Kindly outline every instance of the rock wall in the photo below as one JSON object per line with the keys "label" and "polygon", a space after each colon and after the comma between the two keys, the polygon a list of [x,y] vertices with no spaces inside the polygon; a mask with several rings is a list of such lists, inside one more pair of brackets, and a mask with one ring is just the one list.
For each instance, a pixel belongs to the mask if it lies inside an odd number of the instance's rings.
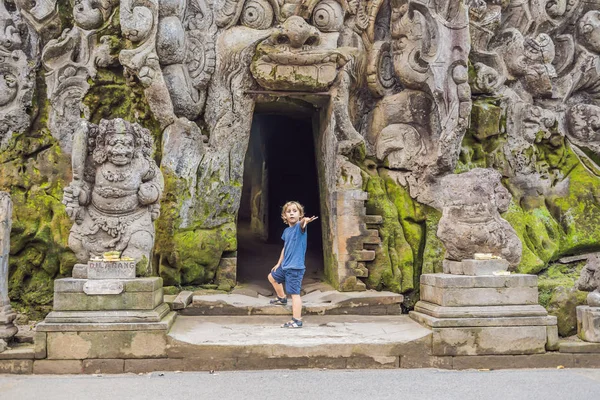
{"label": "rock wall", "polygon": [[[163,277],[166,285],[199,285],[215,281],[221,260],[234,258],[237,250],[236,225],[243,187],[244,163],[256,103],[296,102],[318,110],[313,117],[320,190],[326,277],[342,290],[383,289],[404,293],[408,307],[417,300],[420,274],[441,271],[443,260],[456,260],[484,250],[507,259],[517,272],[540,274],[541,301],[559,311],[586,298],[573,287],[586,255],[600,250],[600,2],[587,0],[556,1],[490,0],[318,0],[159,0],[51,0],[35,4],[21,0],[0,1],[0,190],[9,191],[14,203],[10,258],[10,297],[17,309],[39,317],[50,309],[53,278],[68,276],[77,259],[67,245],[71,223],[60,200],[71,178],[72,136],[82,119],[98,125],[101,119],[121,118],[149,129],[155,140],[154,159],[164,175],[165,184],[151,265],[153,273]],[[572,333],[567,322],[561,334]]]}

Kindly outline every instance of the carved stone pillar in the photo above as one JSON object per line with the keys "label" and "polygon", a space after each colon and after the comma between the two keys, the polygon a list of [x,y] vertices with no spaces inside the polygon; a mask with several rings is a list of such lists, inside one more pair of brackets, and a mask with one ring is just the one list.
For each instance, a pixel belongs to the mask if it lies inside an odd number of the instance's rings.
{"label": "carved stone pillar", "polygon": [[10,246],[11,218],[12,216],[12,202],[9,194],[5,192],[0,192],[0,352],[3,351],[7,341],[17,333],[18,328],[14,326],[13,322],[16,317],[16,313],[12,310],[8,295],[8,261]]}

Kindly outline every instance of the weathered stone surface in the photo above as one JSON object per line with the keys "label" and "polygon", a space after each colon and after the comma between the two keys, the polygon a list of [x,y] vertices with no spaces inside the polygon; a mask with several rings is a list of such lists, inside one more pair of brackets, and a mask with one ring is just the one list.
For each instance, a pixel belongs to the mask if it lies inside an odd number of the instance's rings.
{"label": "weathered stone surface", "polygon": [[193,292],[189,291],[181,291],[177,296],[172,302],[174,310],[178,310],[186,308],[192,301],[193,296]]}
{"label": "weathered stone surface", "polygon": [[33,371],[33,364],[34,364],[33,360],[0,360],[0,373],[7,374],[31,374]]}
{"label": "weathered stone surface", "polygon": [[556,318],[551,316],[543,315],[545,316],[512,317],[506,316],[491,318],[466,318],[462,317],[456,318],[438,318],[417,312],[411,312],[411,317],[415,320],[429,327],[435,328],[454,327],[479,327],[502,326],[546,326],[551,325],[556,327]]}
{"label": "weathered stone surface", "polygon": [[583,341],[562,341],[559,345],[559,351],[562,353],[600,353],[600,343],[596,343]]}
{"label": "weathered stone surface", "polygon": [[488,355],[533,354],[544,353],[547,339],[546,326],[511,326],[507,327],[495,326],[497,327],[434,328],[432,339],[432,354],[440,356],[455,355]]}
{"label": "weathered stone surface", "polygon": [[23,359],[34,359],[34,354],[35,354],[33,346],[29,345],[24,346],[24,345],[14,346],[9,349],[11,350],[6,350],[0,354],[0,360]]}
{"label": "weathered stone surface", "polygon": [[[153,292],[162,288],[162,279],[157,277],[149,277],[147,278],[137,278],[133,280],[125,280],[119,281],[123,284],[125,292]],[[84,279],[64,278],[62,279],[57,279],[54,284],[54,289],[56,293],[83,293],[83,287],[88,280]]]}
{"label": "weathered stone surface", "polygon": [[600,343],[600,307],[578,306],[577,309],[577,330],[579,338],[586,341]]}
{"label": "weathered stone surface", "polygon": [[88,310],[76,311],[53,311],[48,314],[44,321],[47,323],[57,324],[62,323],[99,323],[103,324],[118,323],[150,323],[159,322],[169,313],[170,309],[169,304],[163,303],[152,310],[132,310],[110,311],[92,311]]}
{"label": "weathered stone surface", "polygon": [[162,289],[151,292],[126,292],[116,295],[106,295],[90,296],[83,293],[56,293],[54,300],[54,310],[59,311],[82,311],[87,310],[91,311],[102,310],[151,310],[160,305],[163,301],[163,294]]}
{"label": "weathered stone surface", "polygon": [[426,285],[421,285],[421,300],[444,306],[483,306],[506,305],[534,305],[538,304],[538,293],[537,288],[527,287],[489,288],[443,288]]}
{"label": "weathered stone surface", "polygon": [[43,322],[36,325],[36,330],[40,332],[79,332],[122,331],[167,331],[172,325],[177,314],[174,312],[170,312],[159,322],[106,322],[102,323],[98,322],[77,322],[71,323],[67,322],[53,323]]}
{"label": "weathered stone surface", "polygon": [[164,357],[166,353],[166,338],[165,331],[106,331],[102,332],[47,332],[48,348],[48,360],[77,360],[100,358],[104,359],[119,358],[147,358]]}
{"label": "weathered stone surface", "polygon": [[125,372],[124,369],[125,360],[121,359],[87,359],[83,361],[83,374],[116,374]]}
{"label": "weathered stone surface", "polygon": [[540,305],[527,305],[493,306],[470,306],[446,307],[424,301],[419,301],[415,306],[414,311],[419,312],[438,318],[493,318],[516,317],[536,317],[548,315],[547,311]]}
{"label": "weathered stone surface", "polygon": [[423,274],[420,278],[421,284],[443,288],[515,288],[520,287],[537,288],[537,275],[514,274],[505,276],[458,276],[447,274]]}
{"label": "weathered stone surface", "polygon": [[35,360],[33,363],[33,374],[81,374],[83,371],[82,360]]}
{"label": "weathered stone surface", "polygon": [[36,331],[34,335],[34,355],[35,359],[45,359],[47,356],[47,337],[46,332]]}
{"label": "weathered stone surface", "polygon": [[[402,313],[400,305],[404,297],[395,293],[370,291],[362,292],[343,292],[331,291],[323,292],[316,290],[303,296],[303,314],[322,315],[354,314],[363,315],[396,315]],[[286,315],[291,313],[291,303],[289,307],[275,306],[268,302],[272,299],[261,296],[255,297],[238,294],[222,295],[198,295],[193,297],[193,302],[180,313],[187,315]]]}

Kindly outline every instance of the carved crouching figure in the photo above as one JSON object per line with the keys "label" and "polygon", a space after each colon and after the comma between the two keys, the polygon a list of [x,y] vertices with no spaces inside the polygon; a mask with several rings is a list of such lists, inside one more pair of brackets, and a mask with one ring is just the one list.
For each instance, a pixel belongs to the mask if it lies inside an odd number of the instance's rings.
{"label": "carved crouching figure", "polygon": [[465,173],[445,176],[438,187],[442,215],[438,228],[437,235],[446,247],[446,259],[460,261],[473,258],[474,253],[489,253],[507,260],[512,266],[516,266],[520,261],[522,250],[522,245],[515,231],[506,220],[502,219],[499,213],[507,211],[511,197],[509,192],[500,182],[501,175],[495,170],[477,168]]}
{"label": "carved crouching figure", "polygon": [[595,254],[589,257],[586,265],[582,270],[577,285],[577,289],[583,291],[588,291],[590,292],[587,297],[587,304],[591,307],[600,307],[600,255]]}
{"label": "carved crouching figure", "polygon": [[73,149],[73,181],[64,190],[63,204],[67,206],[67,214],[75,221],[69,239],[69,246],[75,253],[79,261],[84,263],[94,256],[98,256],[107,251],[121,251],[123,257],[133,257],[138,263],[137,272],[143,275],[150,273],[149,261],[155,235],[153,221],[159,216],[159,200],[164,187],[162,174],[151,156],[153,141],[149,131],[139,126],[120,119],[100,121],[99,126],[82,122],[75,134]]}

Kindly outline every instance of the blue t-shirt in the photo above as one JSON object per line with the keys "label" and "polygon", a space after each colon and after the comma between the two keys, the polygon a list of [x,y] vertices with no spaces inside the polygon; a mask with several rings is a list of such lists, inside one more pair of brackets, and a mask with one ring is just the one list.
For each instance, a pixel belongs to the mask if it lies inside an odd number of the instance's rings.
{"label": "blue t-shirt", "polygon": [[284,256],[282,264],[282,269],[305,269],[305,256],[307,245],[307,231],[305,226],[304,233],[301,228],[301,222],[297,222],[296,224],[285,229],[281,238],[284,240]]}

